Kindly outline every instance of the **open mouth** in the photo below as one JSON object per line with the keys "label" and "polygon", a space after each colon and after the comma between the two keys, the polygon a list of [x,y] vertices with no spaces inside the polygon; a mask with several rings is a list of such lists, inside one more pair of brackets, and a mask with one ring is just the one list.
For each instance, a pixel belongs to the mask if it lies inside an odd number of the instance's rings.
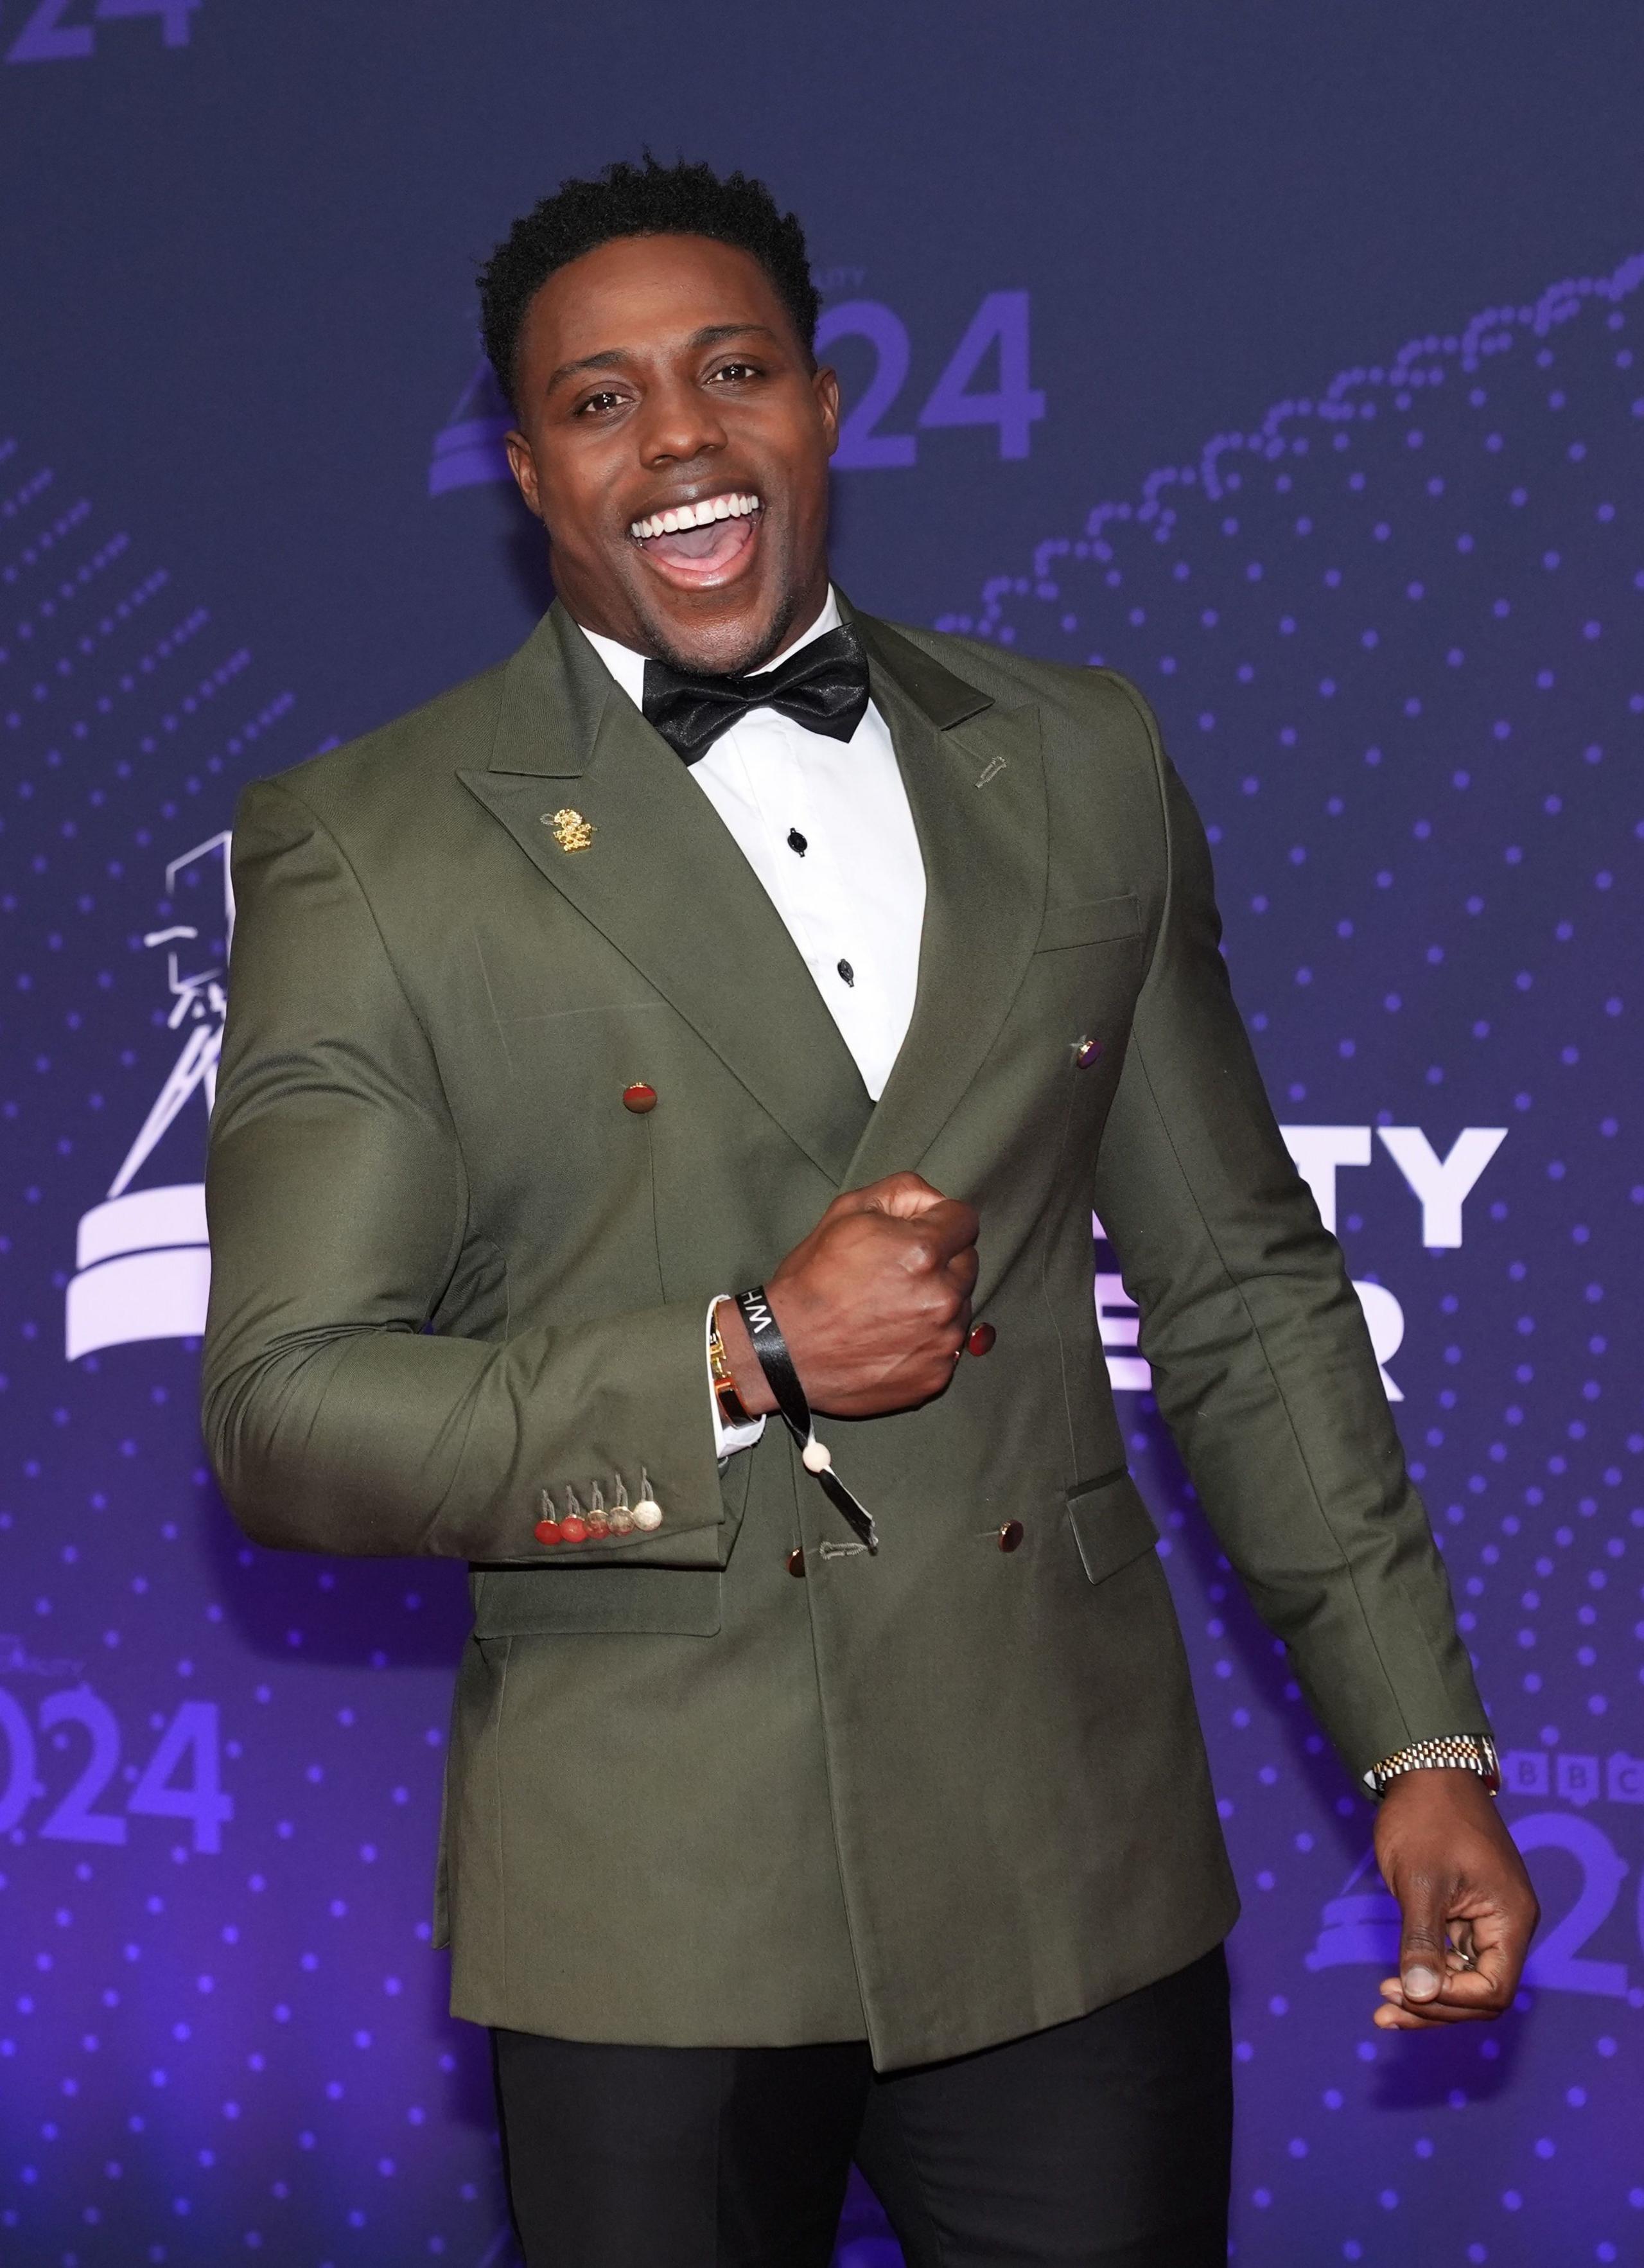
{"label": "open mouth", "polygon": [[763,506],[761,498],[752,492],[731,492],[663,511],[631,523],[628,534],[651,562],[674,580],[696,585],[721,579],[752,547]]}

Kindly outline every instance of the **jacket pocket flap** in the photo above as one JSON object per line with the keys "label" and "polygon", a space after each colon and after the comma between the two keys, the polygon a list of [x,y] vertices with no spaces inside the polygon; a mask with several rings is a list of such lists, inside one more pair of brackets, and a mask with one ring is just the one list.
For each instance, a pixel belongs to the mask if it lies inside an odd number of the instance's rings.
{"label": "jacket pocket flap", "polygon": [[1134,1481],[1126,1471],[1072,1491],[1068,1498],[1068,1518],[1086,1574],[1091,1584],[1098,1583],[1157,1545],[1158,1531]]}
{"label": "jacket pocket flap", "polygon": [[484,1571],[472,1577],[476,1636],[482,1638],[537,1635],[629,1634],[715,1635],[722,1624],[721,1576],[717,1569],[691,1570],[625,1565]]}
{"label": "jacket pocket flap", "polygon": [[1035,949],[1041,952],[1071,947],[1083,944],[1128,939],[1141,936],[1140,904],[1133,893],[1116,897],[1049,907],[1045,915]]}

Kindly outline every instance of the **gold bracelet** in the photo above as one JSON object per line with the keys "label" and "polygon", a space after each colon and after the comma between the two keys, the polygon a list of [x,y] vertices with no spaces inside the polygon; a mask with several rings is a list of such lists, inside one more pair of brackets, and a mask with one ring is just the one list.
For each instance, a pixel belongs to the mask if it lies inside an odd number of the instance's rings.
{"label": "gold bracelet", "polygon": [[1501,1786],[1498,1755],[1492,1740],[1454,1734],[1420,1741],[1384,1758],[1363,1774],[1363,1782],[1378,1799],[1394,1778],[1409,1771],[1424,1769],[1459,1769],[1472,1771],[1483,1779],[1489,1793],[1498,1795]]}
{"label": "gold bracelet", "polygon": [[713,1389],[723,1422],[730,1427],[745,1427],[754,1421],[740,1398],[726,1349],[717,1323],[717,1306],[716,1302],[708,1336],[708,1356]]}

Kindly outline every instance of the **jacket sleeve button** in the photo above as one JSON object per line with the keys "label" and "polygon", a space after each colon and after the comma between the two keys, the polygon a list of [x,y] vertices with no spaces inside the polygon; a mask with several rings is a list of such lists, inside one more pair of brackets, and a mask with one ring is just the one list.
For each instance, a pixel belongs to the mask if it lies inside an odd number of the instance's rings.
{"label": "jacket sleeve button", "polygon": [[1016,1552],[1024,1539],[1024,1528],[1020,1521],[1011,1520],[1004,1523],[998,1531],[997,1541],[1000,1550],[1007,1554]]}
{"label": "jacket sleeve button", "polygon": [[972,1356],[980,1358],[987,1354],[994,1345],[997,1336],[996,1329],[991,1323],[982,1322],[972,1326],[966,1341],[967,1351]]}
{"label": "jacket sleeve button", "polygon": [[787,1570],[790,1576],[803,1579],[806,1573],[804,1551],[802,1546],[794,1548],[787,1556],[786,1562]]}
{"label": "jacket sleeve button", "polygon": [[642,1081],[632,1083],[624,1089],[621,1099],[625,1108],[636,1115],[644,1115],[655,1108],[658,1099],[656,1090],[649,1084]]}

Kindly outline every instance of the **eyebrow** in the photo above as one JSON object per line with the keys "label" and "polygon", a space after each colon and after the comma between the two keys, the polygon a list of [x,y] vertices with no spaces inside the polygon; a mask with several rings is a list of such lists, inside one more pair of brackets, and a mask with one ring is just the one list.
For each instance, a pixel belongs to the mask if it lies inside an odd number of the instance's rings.
{"label": "eyebrow", "polygon": [[[631,349],[613,348],[562,364],[553,372],[547,383],[544,393],[552,393],[564,381],[579,374],[621,367],[631,359]],[[777,335],[768,325],[749,322],[705,326],[691,335],[686,344],[697,351],[730,339],[756,335],[774,338]]]}

